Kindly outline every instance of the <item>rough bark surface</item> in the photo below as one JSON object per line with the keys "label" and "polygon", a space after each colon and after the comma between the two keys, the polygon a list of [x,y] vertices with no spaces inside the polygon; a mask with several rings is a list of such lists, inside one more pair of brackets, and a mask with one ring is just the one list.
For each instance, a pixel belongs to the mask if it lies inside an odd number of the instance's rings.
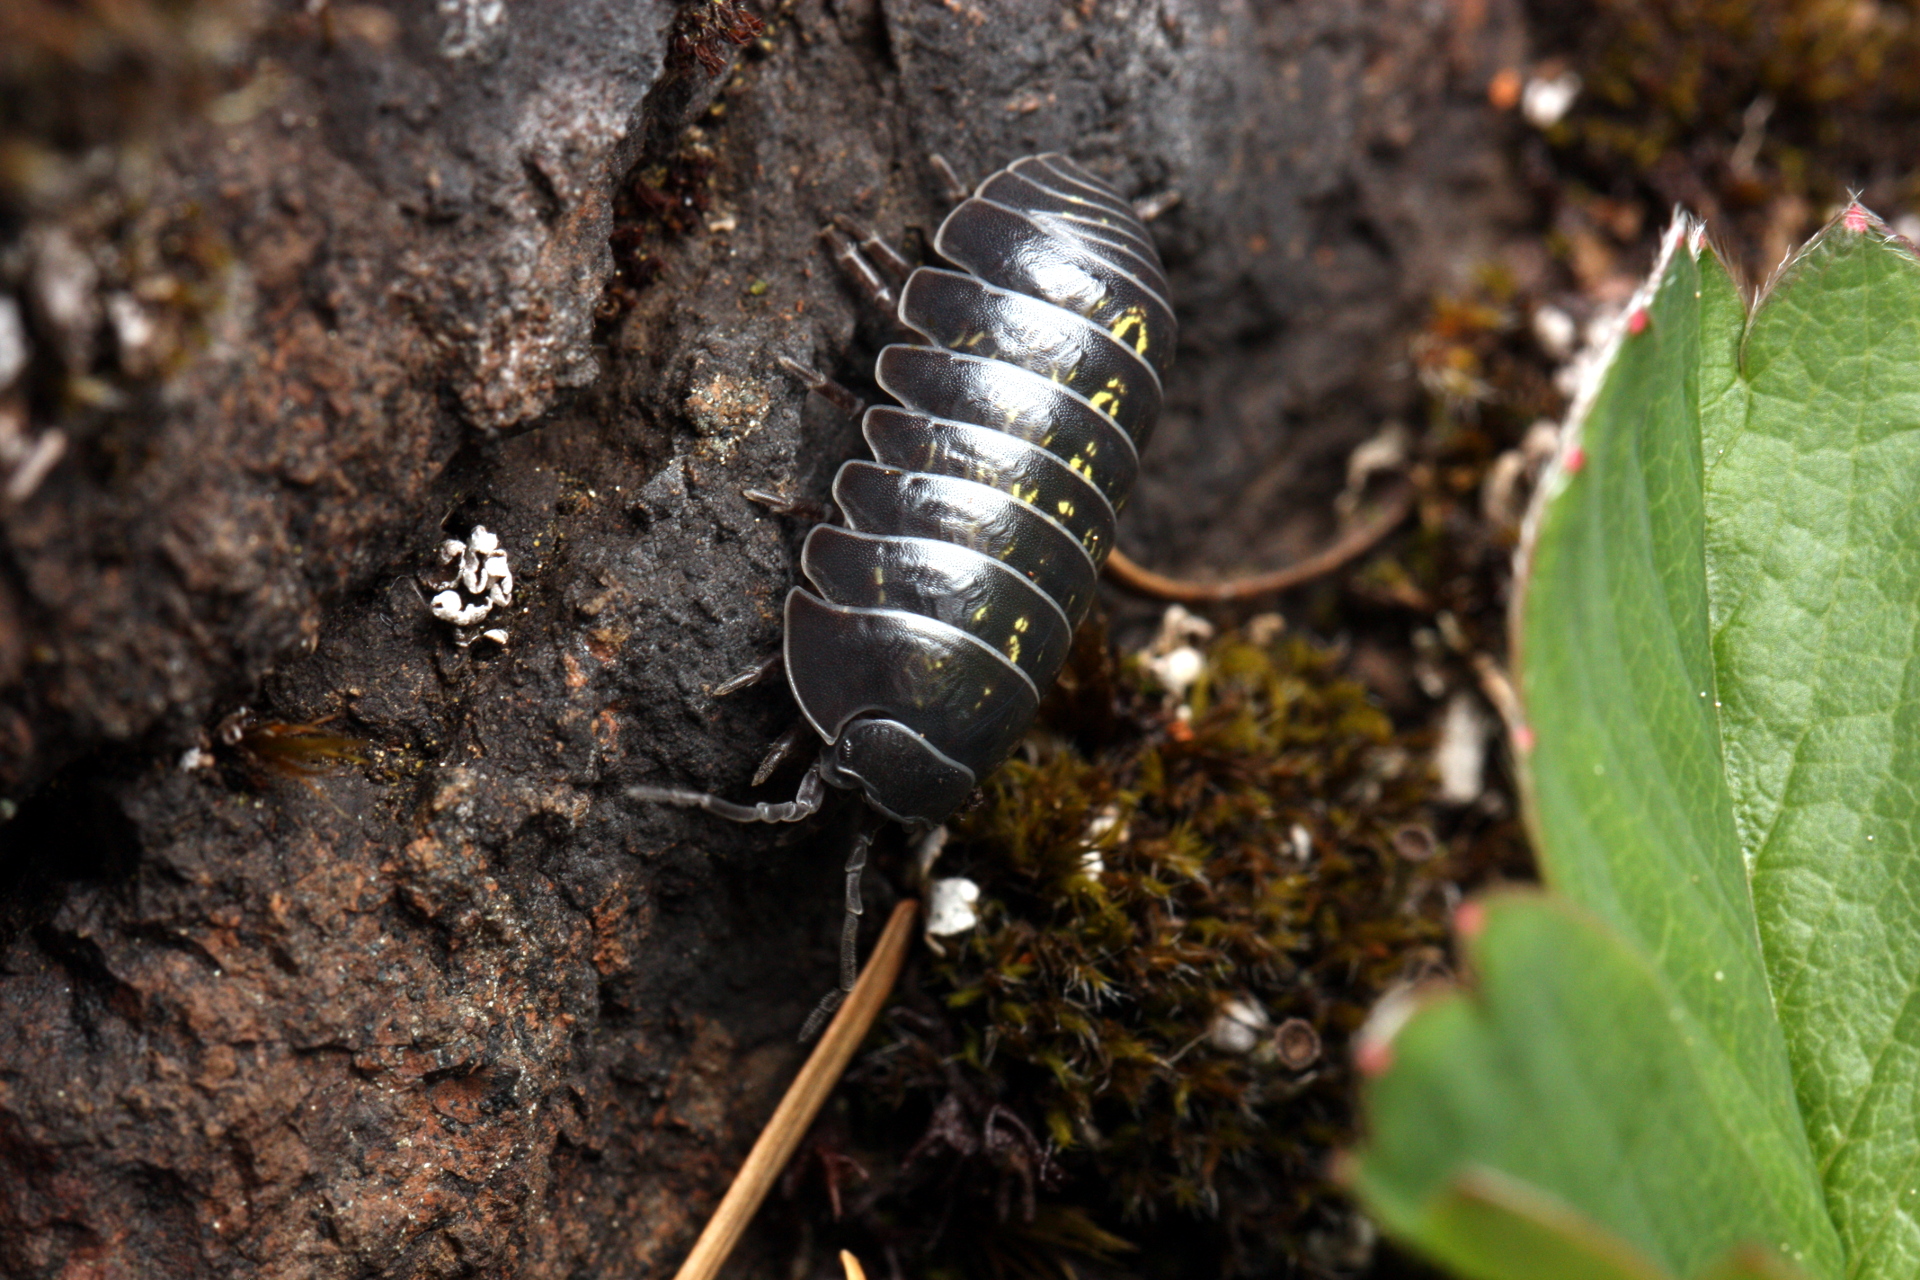
{"label": "rough bark surface", "polygon": [[[14,814],[0,838],[0,1273],[22,1276],[658,1276],[675,1265],[798,1058],[791,1036],[832,975],[843,810],[797,830],[748,829],[623,800],[635,781],[691,783],[735,795],[794,712],[777,686],[716,701],[711,688],[774,648],[799,530],[740,497],[750,484],[819,499],[858,432],[776,366],[785,354],[860,384],[886,329],[831,267],[816,234],[838,212],[914,244],[945,212],[932,151],[970,180],[1027,151],[1065,149],[1133,194],[1178,189],[1184,200],[1156,225],[1178,299],[1183,349],[1122,544],[1158,567],[1223,570],[1295,554],[1321,537],[1346,451],[1412,402],[1403,336],[1432,292],[1496,254],[1502,227],[1525,212],[1483,84],[1520,51],[1510,6],[1320,0],[1259,10],[1240,3],[794,0],[742,54],[666,3],[427,4],[247,10],[211,96],[5,197],[0,292],[23,320],[29,364],[0,398],[15,433],[62,430],[67,454],[32,492],[0,499],[0,789]],[[465,647],[426,608],[443,538],[496,531],[517,579],[505,643]],[[212,728],[244,702],[264,721],[316,722],[361,741],[368,763],[288,780]],[[635,182],[682,200],[684,233],[614,234]],[[697,54],[735,59],[714,79]]]}

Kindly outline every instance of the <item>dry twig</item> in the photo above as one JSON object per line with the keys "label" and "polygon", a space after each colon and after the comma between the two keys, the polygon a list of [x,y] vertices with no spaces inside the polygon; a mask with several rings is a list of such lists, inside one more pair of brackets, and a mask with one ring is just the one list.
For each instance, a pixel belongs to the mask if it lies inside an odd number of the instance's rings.
{"label": "dry twig", "polygon": [[1183,604],[1216,604],[1243,601],[1289,590],[1340,568],[1375,546],[1412,512],[1415,495],[1413,486],[1407,482],[1388,494],[1374,518],[1348,531],[1324,549],[1288,567],[1265,574],[1218,583],[1201,583],[1171,578],[1143,568],[1116,549],[1111,552],[1105,568],[1116,585],[1135,594]]}
{"label": "dry twig", "polygon": [[898,903],[856,984],[781,1101],[708,1224],[674,1280],[713,1280],[839,1079],[891,991],[905,959],[919,902],[909,899]]}

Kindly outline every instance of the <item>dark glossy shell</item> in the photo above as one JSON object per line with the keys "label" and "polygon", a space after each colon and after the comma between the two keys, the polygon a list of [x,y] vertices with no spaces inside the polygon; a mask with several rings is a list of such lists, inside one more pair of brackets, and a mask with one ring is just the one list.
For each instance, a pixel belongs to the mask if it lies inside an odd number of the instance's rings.
{"label": "dark glossy shell", "polygon": [[888,346],[879,357],[876,379],[901,405],[870,408],[862,428],[876,460],[847,462],[832,487],[846,526],[819,525],[806,540],[802,568],[812,588],[796,587],[786,602],[786,669],[796,700],[828,746],[820,771],[829,783],[862,789],[876,809],[910,822],[939,823],[1019,742],[1066,658],[1073,631],[1084,618],[1162,399],[1161,378],[1176,339],[1166,280],[1147,230],[1115,191],[1062,155],[1024,157],[988,179],[947,217],[933,241],[939,255],[961,269],[918,268],[902,290],[898,318],[928,344]]}

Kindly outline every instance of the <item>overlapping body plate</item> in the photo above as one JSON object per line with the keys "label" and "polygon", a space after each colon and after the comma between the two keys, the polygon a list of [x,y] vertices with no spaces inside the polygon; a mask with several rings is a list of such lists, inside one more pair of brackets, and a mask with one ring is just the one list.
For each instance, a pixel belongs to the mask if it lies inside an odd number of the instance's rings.
{"label": "overlapping body plate", "polygon": [[1115,516],[1138,476],[1139,455],[1162,403],[1161,380],[1176,338],[1164,272],[1145,228],[1120,196],[1064,156],[1025,157],[987,180],[941,224],[934,247],[961,271],[921,267],[902,290],[899,319],[928,342],[883,350],[875,377],[902,405],[871,408],[862,426],[877,461],[846,463],[833,487],[846,527],[823,525],[810,534],[802,560],[808,583],[787,598],[786,667],[794,694],[816,730],[876,807],[913,821],[938,821],[946,814],[912,811],[954,804],[964,777],[984,778],[1023,736],[1092,602],[1099,568],[1113,545]]}

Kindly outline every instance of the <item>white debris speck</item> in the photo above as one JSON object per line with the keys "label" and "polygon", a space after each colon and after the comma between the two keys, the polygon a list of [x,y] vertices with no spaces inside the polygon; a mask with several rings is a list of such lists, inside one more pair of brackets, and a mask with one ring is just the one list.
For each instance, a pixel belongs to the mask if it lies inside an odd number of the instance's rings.
{"label": "white debris speck", "polygon": [[130,293],[116,292],[108,295],[105,301],[105,307],[124,366],[142,367],[156,332],[156,325],[144,307]]}
{"label": "white debris speck", "polygon": [[1404,424],[1390,421],[1373,436],[1359,445],[1350,453],[1347,465],[1346,488],[1348,493],[1358,494],[1374,475],[1401,471],[1407,464],[1412,438]]}
{"label": "white debris speck", "polygon": [[1148,659],[1148,667],[1162,686],[1176,699],[1184,699],[1205,669],[1205,657],[1199,650],[1189,646],[1184,646]]}
{"label": "white debris speck", "polygon": [[1086,836],[1087,847],[1080,858],[1080,866],[1083,872],[1090,876],[1098,876],[1106,870],[1104,860],[1099,843],[1118,828],[1117,841],[1125,841],[1127,832],[1121,821],[1121,811],[1117,804],[1108,804],[1092,816],[1087,825]]}
{"label": "white debris speck", "polygon": [[1567,360],[1573,353],[1579,338],[1578,325],[1571,315],[1559,307],[1549,304],[1543,304],[1534,310],[1531,325],[1534,337],[1546,354],[1557,360]]}
{"label": "white debris speck", "polygon": [[98,271],[91,257],[66,230],[55,227],[30,237],[31,283],[30,298],[36,301],[40,317],[56,339],[54,344],[70,370],[83,371],[89,366],[94,346],[93,336],[99,320]]}
{"label": "white debris speck", "polygon": [[975,906],[980,896],[979,885],[963,876],[934,880],[929,887],[925,933],[931,938],[950,937],[965,933],[977,926],[979,918]]}
{"label": "white debris speck", "polygon": [[1163,614],[1159,631],[1149,652],[1162,653],[1211,638],[1215,632],[1213,624],[1178,604],[1171,604]]}
{"label": "white debris speck", "polygon": [[210,767],[214,762],[211,754],[196,744],[183,753],[178,764],[179,769],[184,772]]}
{"label": "white debris speck", "polygon": [[1263,612],[1250,619],[1242,630],[1250,643],[1257,646],[1265,647],[1272,644],[1286,630],[1286,622],[1283,616],[1276,612]]}
{"label": "white debris speck", "polygon": [[482,632],[479,638],[489,640],[500,645],[505,646],[508,642],[508,634],[503,628],[491,628]]}
{"label": "white debris speck", "polygon": [[927,833],[918,843],[915,849],[915,864],[918,877],[923,880],[928,878],[942,851],[949,838],[949,830],[943,824]]}
{"label": "white debris speck", "polygon": [[1177,604],[1171,604],[1163,614],[1158,634],[1143,655],[1148,669],[1176,703],[1182,700],[1205,669],[1205,657],[1195,645],[1210,638],[1215,630],[1211,623]]}
{"label": "white debris speck", "polygon": [[1442,801],[1457,805],[1471,804],[1481,796],[1485,787],[1484,773],[1487,748],[1497,729],[1496,723],[1482,708],[1478,698],[1463,689],[1454,693],[1447,702],[1434,755],[1434,764],[1439,782],[1439,794]]}
{"label": "white debris speck", "polygon": [[1313,851],[1313,842],[1310,834],[1303,825],[1296,823],[1290,826],[1288,834],[1288,850],[1295,859],[1304,863],[1310,859]]}
{"label": "white debris speck", "polygon": [[447,20],[441,38],[439,51],[443,57],[454,59],[472,56],[504,36],[506,13],[505,0],[438,0],[438,11]]}
{"label": "white debris speck", "polygon": [[[0,465],[11,464],[13,468],[2,491],[7,501],[15,503],[23,502],[33,493],[63,455],[66,447],[66,435],[57,428],[49,428],[29,442],[11,437],[0,440]],[[19,444],[17,453],[11,446]]]}
{"label": "white debris speck", "polygon": [[1581,78],[1571,70],[1552,77],[1535,77],[1529,80],[1523,92],[1521,104],[1522,115],[1537,128],[1544,129],[1558,123],[1566,114],[1576,99],[1582,86]]}
{"label": "white debris speck", "polygon": [[1517,526],[1523,516],[1522,483],[1527,471],[1526,459],[1519,449],[1508,449],[1499,454],[1489,468],[1481,488],[1481,514],[1492,524],[1503,527]]}
{"label": "white debris speck", "polygon": [[26,368],[30,353],[24,321],[18,304],[12,296],[0,295],[0,391],[8,388]]}
{"label": "white debris speck", "polygon": [[1207,1029],[1206,1038],[1210,1045],[1221,1052],[1239,1055],[1251,1053],[1272,1029],[1271,1019],[1264,1008],[1250,998],[1242,996],[1231,998],[1220,1006]]}
{"label": "white debris speck", "polygon": [[1520,446],[1530,472],[1535,475],[1558,453],[1561,430],[1559,424],[1549,419],[1538,419],[1528,429]]}

